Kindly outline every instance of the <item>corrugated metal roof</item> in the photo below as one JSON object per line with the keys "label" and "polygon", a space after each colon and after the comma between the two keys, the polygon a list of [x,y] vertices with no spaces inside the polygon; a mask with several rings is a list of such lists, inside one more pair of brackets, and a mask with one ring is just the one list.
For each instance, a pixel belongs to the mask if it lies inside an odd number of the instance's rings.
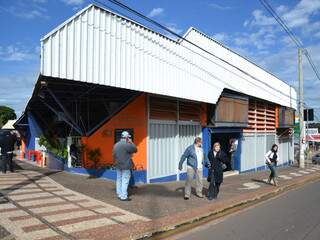
{"label": "corrugated metal roof", "polygon": [[[41,41],[41,75],[92,83],[181,98],[215,104],[224,88],[227,88],[289,107],[296,107],[296,93],[291,87],[253,64],[249,65],[242,63],[237,65],[245,71],[249,71],[254,77],[253,78],[234,68],[224,62],[205,53],[184,41],[176,42],[137,23],[103,8],[94,5],[90,5],[84,9],[45,36]],[[206,39],[195,31],[190,31],[186,37],[193,42],[211,51],[220,51],[227,61],[238,61],[239,56],[231,52],[223,53],[222,46],[209,44]],[[255,76],[262,80],[257,81]]]}

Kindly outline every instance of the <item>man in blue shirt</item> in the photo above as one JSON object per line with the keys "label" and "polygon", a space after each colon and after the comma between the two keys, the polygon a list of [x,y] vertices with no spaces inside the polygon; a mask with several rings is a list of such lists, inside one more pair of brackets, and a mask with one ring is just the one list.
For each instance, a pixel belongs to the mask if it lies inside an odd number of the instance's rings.
{"label": "man in blue shirt", "polygon": [[182,166],[185,160],[187,160],[187,179],[185,185],[185,192],[184,199],[187,200],[190,198],[191,191],[191,187],[194,175],[196,175],[196,194],[199,198],[203,198],[202,189],[203,189],[203,185],[202,180],[203,176],[202,171],[203,173],[203,165],[205,161],[205,156],[202,147],[201,148],[202,143],[202,139],[199,137],[197,137],[194,142],[194,144],[187,147],[185,151],[181,157],[179,164],[179,168],[180,172],[182,170]]}

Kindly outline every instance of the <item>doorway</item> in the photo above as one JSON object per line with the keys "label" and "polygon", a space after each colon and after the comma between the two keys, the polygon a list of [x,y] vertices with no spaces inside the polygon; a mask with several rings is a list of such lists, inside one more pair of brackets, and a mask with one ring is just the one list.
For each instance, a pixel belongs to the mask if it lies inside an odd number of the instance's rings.
{"label": "doorway", "polygon": [[221,146],[221,150],[225,152],[227,156],[228,161],[227,162],[227,168],[223,171],[227,171],[240,170],[240,166],[241,140],[242,130],[238,129],[225,129],[213,128],[211,134],[211,150],[214,143],[219,142]]}

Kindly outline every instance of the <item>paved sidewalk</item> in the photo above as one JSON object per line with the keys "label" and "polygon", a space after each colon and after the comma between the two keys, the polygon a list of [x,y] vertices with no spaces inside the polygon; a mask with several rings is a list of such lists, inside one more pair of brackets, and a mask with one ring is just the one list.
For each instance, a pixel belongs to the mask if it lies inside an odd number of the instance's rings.
{"label": "paved sidewalk", "polygon": [[[209,201],[205,199],[200,199],[193,195],[189,201],[183,200],[183,190],[184,182],[178,182],[158,184],[141,185],[131,190],[132,202],[120,202],[115,196],[115,186],[113,182],[102,179],[97,179],[82,175],[76,175],[65,172],[54,172],[36,167],[24,162],[16,161],[22,169],[14,174],[0,175],[0,192],[11,201],[8,205],[0,204],[0,224],[19,239],[21,234],[29,234],[31,239],[43,239],[43,233],[49,234],[50,239],[127,239],[145,236],[157,231],[169,229],[181,224],[203,217],[241,203],[259,198],[267,194],[282,190],[292,185],[301,184],[312,179],[320,179],[320,167],[312,165],[303,170],[293,167],[279,169],[280,188],[265,184],[268,176],[268,171],[255,173],[237,175],[226,178],[221,188],[221,193],[217,201]],[[8,211],[15,216],[7,213],[5,221],[3,213],[9,206],[12,210]],[[20,221],[25,223],[19,225],[11,221]],[[205,183],[205,191],[209,184]],[[25,221],[32,218],[32,221]]]}

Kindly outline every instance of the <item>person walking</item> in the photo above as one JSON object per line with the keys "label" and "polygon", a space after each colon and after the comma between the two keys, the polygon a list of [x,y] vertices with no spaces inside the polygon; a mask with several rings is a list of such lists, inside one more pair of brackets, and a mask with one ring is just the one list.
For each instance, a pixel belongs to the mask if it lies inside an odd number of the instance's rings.
{"label": "person walking", "polygon": [[213,150],[212,150],[208,153],[209,165],[208,163],[209,172],[208,181],[210,182],[208,192],[208,196],[207,196],[209,200],[212,200],[217,198],[220,188],[220,186],[223,181],[223,170],[226,168],[227,158],[226,154],[221,150],[221,147],[219,142],[215,142],[213,146]]}
{"label": "person walking", "polygon": [[131,139],[131,135],[126,131],[121,132],[121,137],[120,141],[115,144],[113,148],[112,154],[117,174],[116,185],[116,193],[119,200],[124,201],[132,201],[128,196],[128,185],[130,180],[131,172],[133,165],[132,159],[132,155],[137,152],[137,148]]}
{"label": "person walking", "polygon": [[196,137],[193,144],[187,147],[180,159],[179,163],[179,167],[178,167],[180,171],[182,170],[182,166],[185,160],[187,160],[187,178],[185,184],[185,190],[184,199],[187,200],[190,198],[191,192],[191,187],[194,176],[195,174],[196,178],[196,196],[200,198],[203,198],[202,190],[203,188],[203,184],[202,180],[203,176],[202,172],[203,170],[203,165],[205,161],[205,156],[202,147],[201,148],[202,143],[202,139],[200,137]]}
{"label": "person walking", "polygon": [[273,144],[271,148],[265,155],[266,165],[269,167],[270,171],[270,175],[268,181],[268,182],[270,185],[272,180],[273,181],[273,185],[276,186],[278,186],[276,169],[278,160],[278,153],[277,155],[278,150],[278,146],[277,144]]}
{"label": "person walking", "polygon": [[9,170],[12,172],[14,172],[13,160],[13,154],[16,138],[13,132],[7,131],[2,131],[0,134],[0,144],[1,152],[2,172],[5,173],[7,172],[7,166],[9,166]]}

